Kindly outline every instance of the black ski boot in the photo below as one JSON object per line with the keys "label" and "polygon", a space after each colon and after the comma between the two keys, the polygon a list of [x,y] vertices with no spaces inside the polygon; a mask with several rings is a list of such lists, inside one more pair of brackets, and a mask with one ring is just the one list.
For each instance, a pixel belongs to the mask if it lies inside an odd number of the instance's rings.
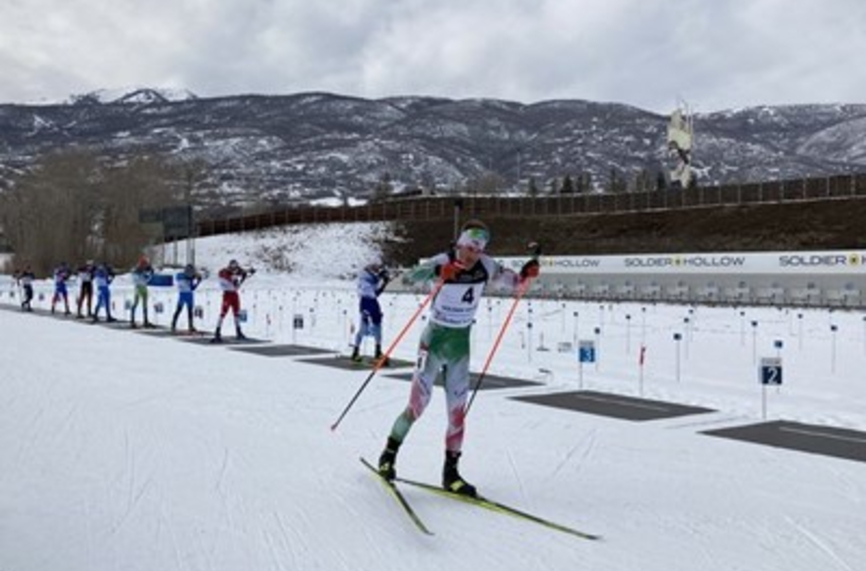
{"label": "black ski boot", "polygon": [[236,339],[239,340],[246,340],[247,338],[242,332],[239,326],[236,329]]}
{"label": "black ski boot", "polygon": [[217,328],[214,335],[215,336],[211,339],[210,343],[222,343],[222,340],[220,328]]}
{"label": "black ski boot", "polygon": [[388,358],[383,358],[382,350],[381,349],[381,345],[376,345],[375,351],[374,360],[377,364],[381,359],[382,361],[381,366],[389,366],[390,362]]}
{"label": "black ski boot", "polygon": [[460,475],[458,471],[458,463],[461,453],[457,452],[446,451],[445,461],[443,469],[443,488],[452,493],[473,497],[477,497],[477,491],[475,487],[464,480]]}
{"label": "black ski boot", "polygon": [[396,476],[395,465],[397,453],[401,443],[390,437],[389,437],[385,448],[379,458],[378,469],[379,474],[385,479],[392,482]]}
{"label": "black ski boot", "polygon": [[354,346],[352,354],[350,358],[353,362],[360,362],[362,361],[362,357],[360,355],[358,346]]}

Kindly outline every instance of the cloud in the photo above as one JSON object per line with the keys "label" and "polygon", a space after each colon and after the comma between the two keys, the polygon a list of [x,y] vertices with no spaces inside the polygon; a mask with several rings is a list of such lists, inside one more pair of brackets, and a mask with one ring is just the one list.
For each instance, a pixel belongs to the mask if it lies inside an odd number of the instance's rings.
{"label": "cloud", "polygon": [[128,85],[187,88],[203,96],[249,93],[288,93],[321,90],[359,96],[424,95],[501,98],[526,102],[563,98],[617,101],[660,112],[668,112],[680,97],[702,111],[763,104],[862,101],[866,77],[853,72],[850,61],[866,51],[866,6],[858,0],[817,1],[745,0],[580,0],[350,0],[313,2],[297,0],[153,0],[147,3],[119,0],[108,5],[94,0],[7,0],[0,26],[0,63],[4,72],[0,102],[62,100],[70,94]]}

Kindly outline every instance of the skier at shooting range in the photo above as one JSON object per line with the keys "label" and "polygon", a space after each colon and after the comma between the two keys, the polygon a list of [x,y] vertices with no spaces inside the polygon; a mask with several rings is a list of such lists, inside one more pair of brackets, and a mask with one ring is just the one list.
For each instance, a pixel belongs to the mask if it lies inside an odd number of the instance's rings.
{"label": "skier at shooting range", "polygon": [[[360,319],[358,330],[355,337],[351,361],[361,362],[361,344],[365,336],[372,336],[375,341],[375,354],[374,359],[378,362],[382,357],[382,323],[383,315],[378,298],[387,286],[392,277],[382,263],[376,262],[366,266],[358,278],[357,286],[359,299]],[[386,360],[383,364],[388,364]]]}
{"label": "skier at shooting range", "polygon": [[431,306],[428,323],[421,336],[416,364],[412,379],[408,405],[396,418],[378,464],[379,475],[390,481],[396,477],[395,464],[397,453],[413,424],[422,414],[429,403],[435,378],[442,373],[446,399],[447,423],[442,484],[445,489],[457,494],[477,496],[476,488],[461,477],[457,468],[462,449],[467,399],[470,386],[470,332],[485,286],[489,283],[493,286],[522,293],[530,280],[539,275],[539,263],[534,257],[523,265],[519,273],[504,268],[484,252],[491,236],[484,222],[472,220],[465,223],[452,251],[438,254],[409,272],[407,280],[413,282],[439,280]]}
{"label": "skier at shooting range", "polygon": [[232,259],[227,266],[221,269],[218,274],[219,284],[222,291],[222,303],[214,337],[210,342],[217,343],[222,343],[221,327],[227,314],[231,310],[234,320],[237,340],[247,339],[240,327],[240,301],[239,292],[241,285],[257,271],[253,268],[243,269],[237,261]]}

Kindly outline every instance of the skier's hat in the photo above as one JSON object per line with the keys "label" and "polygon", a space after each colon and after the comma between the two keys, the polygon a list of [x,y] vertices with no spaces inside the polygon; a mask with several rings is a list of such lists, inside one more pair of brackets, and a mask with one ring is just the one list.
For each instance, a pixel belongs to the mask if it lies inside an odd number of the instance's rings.
{"label": "skier's hat", "polygon": [[485,224],[479,220],[470,220],[463,225],[461,233],[457,240],[456,245],[459,247],[465,247],[479,252],[484,251],[490,239],[490,234],[489,230]]}

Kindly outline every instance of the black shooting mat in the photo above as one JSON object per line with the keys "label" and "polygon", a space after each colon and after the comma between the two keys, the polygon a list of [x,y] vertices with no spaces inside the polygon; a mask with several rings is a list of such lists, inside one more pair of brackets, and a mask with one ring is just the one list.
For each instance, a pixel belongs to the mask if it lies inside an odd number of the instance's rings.
{"label": "black shooting mat", "polygon": [[738,440],[792,450],[858,461],[866,463],[866,432],[816,425],[812,425],[780,420],[737,427],[704,431],[702,434]]}
{"label": "black shooting mat", "polygon": [[660,401],[604,393],[593,391],[573,391],[569,392],[512,397],[513,399],[534,404],[633,421],[643,421],[677,417],[688,415],[715,412],[710,409]]}
{"label": "black shooting mat", "polygon": [[270,345],[251,347],[232,347],[233,350],[240,351],[262,356],[273,357],[298,356],[323,355],[324,354],[333,355],[336,351],[321,348],[298,345],[278,345],[270,344]]}

